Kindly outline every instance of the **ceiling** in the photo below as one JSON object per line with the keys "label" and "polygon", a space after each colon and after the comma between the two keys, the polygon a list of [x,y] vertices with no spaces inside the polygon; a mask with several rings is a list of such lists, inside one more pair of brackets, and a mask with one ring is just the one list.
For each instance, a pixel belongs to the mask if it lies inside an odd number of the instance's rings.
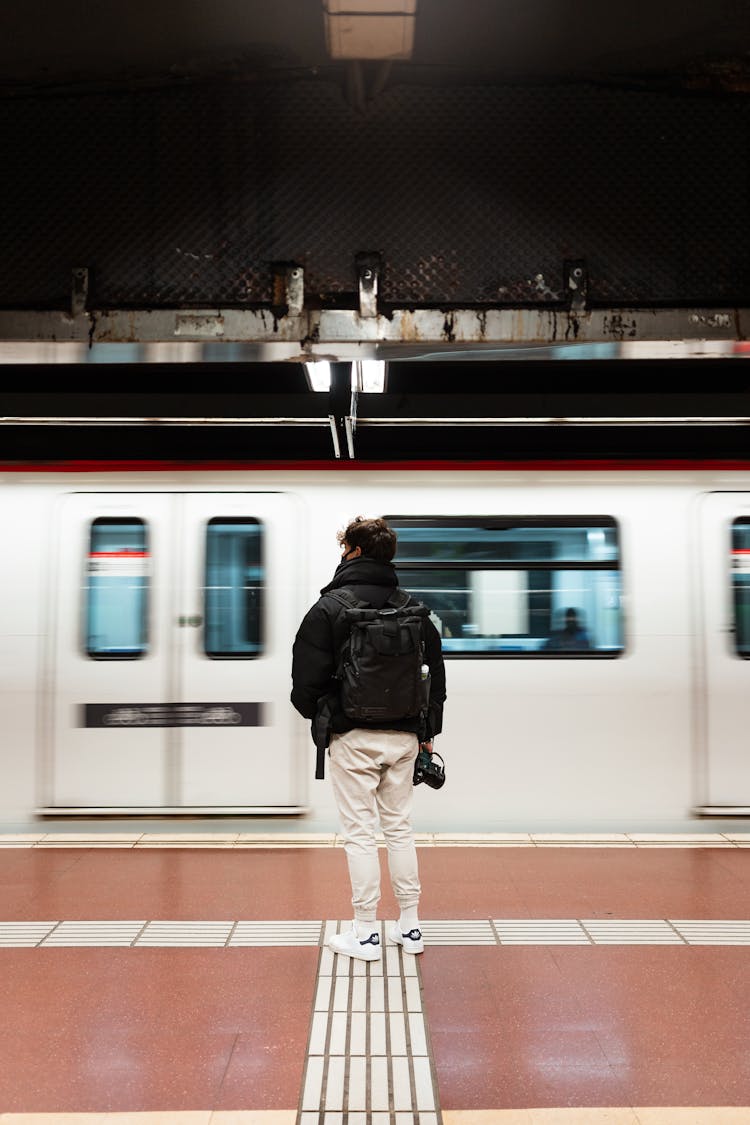
{"label": "ceiling", "polygon": [[[570,0],[417,0],[412,56],[396,65],[400,77],[472,72],[504,81],[561,79],[713,81],[730,89],[746,89],[750,43],[750,4],[743,0]],[[66,4],[50,4],[48,0],[9,0],[0,7],[0,67],[6,92],[30,85],[163,81],[222,74],[247,75],[312,70],[332,65],[324,30],[323,0],[159,0],[66,0]],[[368,0],[354,0],[339,7],[363,6]]]}
{"label": "ceiling", "polygon": [[[79,99],[75,122],[71,120],[66,91],[104,91],[103,100],[119,89],[153,101],[148,91],[165,87],[194,90],[180,123],[185,132],[172,139],[173,148],[185,157],[185,171],[178,165],[180,191],[199,181],[201,151],[210,152],[214,127],[194,111],[197,104],[209,119],[221,100],[202,99],[201,84],[207,80],[245,90],[253,81],[273,89],[273,96],[264,93],[268,136],[285,138],[287,164],[272,147],[262,148],[263,133],[246,129],[261,154],[271,154],[277,162],[278,213],[296,223],[286,241],[277,234],[280,251],[259,241],[258,260],[296,260],[297,245],[308,254],[311,293],[316,293],[314,269],[327,277],[320,264],[328,243],[340,248],[341,272],[348,277],[350,255],[373,246],[387,245],[390,278],[411,277],[420,267],[422,280],[442,262],[463,252],[454,216],[467,223],[473,214],[483,216],[476,239],[482,261],[506,243],[519,277],[533,279],[550,276],[544,255],[549,250],[553,273],[568,255],[564,237],[578,215],[590,215],[591,237],[569,237],[572,258],[588,245],[603,301],[609,296],[601,280],[623,246],[632,246],[642,232],[643,247],[633,252],[664,271],[671,243],[655,254],[651,228],[641,222],[616,225],[607,175],[591,175],[592,159],[587,177],[572,176],[566,181],[572,146],[589,136],[591,148],[606,150],[605,164],[613,166],[613,190],[627,203],[648,180],[649,152],[655,169],[663,168],[692,187],[694,200],[685,192],[680,207],[673,207],[671,191],[663,191],[668,210],[684,215],[696,253],[704,257],[712,274],[721,277],[721,265],[728,276],[745,278],[741,222],[747,190],[743,137],[745,110],[734,102],[750,91],[750,0],[507,0],[416,0],[413,47],[408,58],[365,62],[333,58],[327,47],[324,13],[324,0],[161,0],[66,0],[66,4],[50,4],[48,0],[7,0],[0,8],[0,99],[5,99],[6,117],[18,116],[16,135],[36,140],[35,150],[48,144],[50,176],[34,172],[29,182],[49,189],[50,197],[42,196],[28,204],[33,213],[50,221],[38,236],[45,249],[40,268],[46,278],[59,269],[64,297],[72,266],[93,263],[100,290],[107,277],[105,251],[111,251],[111,273],[118,281],[125,275],[119,251],[133,244],[135,257],[143,257],[129,227],[118,228],[115,222],[129,218],[135,229],[134,207],[149,180],[135,159],[152,135],[142,122],[150,120],[140,108],[132,120],[141,122],[128,141],[132,171],[114,164],[112,174],[99,172],[101,153],[123,145],[122,121],[119,134],[108,117],[96,118],[84,103],[96,104],[96,97]],[[502,380],[498,377],[495,354],[477,352],[471,340],[457,360],[486,358],[487,365],[431,364],[433,337],[428,338],[427,353],[415,367],[394,365],[388,393],[381,403],[361,401],[357,434],[357,457],[424,457],[657,456],[744,456],[747,424],[720,430],[707,424],[686,428],[638,426],[636,438],[632,427],[576,427],[507,426],[503,419],[517,415],[691,414],[696,417],[730,412],[747,423],[750,395],[742,364],[708,360],[699,375],[691,364],[671,361],[641,368],[629,361],[603,371],[591,364],[525,363],[519,372],[504,362]],[[146,364],[119,368],[93,365],[88,374],[81,366],[72,380],[73,368],[35,367],[36,379],[29,379],[29,366],[11,367],[6,358],[3,415],[24,415],[27,421],[47,415],[143,415],[147,401],[151,425],[135,431],[133,427],[81,429],[18,426],[2,429],[5,459],[81,457],[83,448],[93,457],[330,457],[332,439],[346,458],[345,421],[352,422],[348,388],[339,401],[324,395],[312,407],[300,365],[286,363],[285,369],[297,382],[286,387],[281,367],[260,363],[211,366],[206,364],[165,369],[160,382]],[[416,141],[430,140],[437,152],[444,130],[453,137],[453,157],[439,167],[442,194],[433,188],[454,226],[436,209],[410,258],[404,248],[412,221],[404,200],[424,210],[425,188],[410,174],[401,182],[396,173],[409,170],[408,151],[414,147],[407,126],[414,116],[409,107],[422,105],[427,85],[436,109],[434,123],[420,123]],[[364,82],[371,100],[387,89],[392,98],[370,120],[349,116],[332,101],[336,114],[310,111],[306,119],[300,104],[311,96],[307,78],[338,77]],[[367,129],[375,130],[382,119],[385,144],[379,151],[381,163],[391,161],[394,206],[371,232],[361,216],[380,221],[375,205],[383,193],[366,161],[359,170],[361,190],[346,212],[344,178],[349,176],[350,155]],[[629,110],[613,98],[630,98],[631,90],[668,90],[675,89],[713,94],[695,111],[693,98],[685,111],[678,105],[674,118],[648,118],[643,131],[639,120],[627,132]],[[250,429],[169,429],[157,421],[159,414],[244,415]],[[597,85],[629,91],[624,95],[605,90],[603,110],[574,93],[560,100],[554,90],[526,96],[524,88],[556,83]],[[503,101],[468,93],[492,85],[510,85],[522,97],[524,114],[516,114],[515,134],[504,128]],[[6,259],[6,273],[17,294],[35,225],[11,221],[19,257]],[[318,136],[321,164],[328,176],[317,209],[309,209],[309,184],[315,180],[305,168],[315,144],[310,136]],[[82,324],[83,341],[94,342],[94,325],[79,315],[77,322],[53,296],[44,304],[18,300],[18,308],[50,309],[68,325]],[[18,165],[6,175],[6,186],[15,208],[25,189],[21,174],[30,161],[21,144],[8,149]],[[673,393],[698,378],[705,390],[735,396],[717,405],[706,399],[689,403],[674,400]],[[734,253],[742,268],[716,252],[725,245],[709,224],[717,215],[730,215]],[[525,245],[516,246],[506,240],[507,229],[521,230],[524,217],[531,208],[535,222],[527,263],[522,261]],[[502,168],[494,180],[477,172],[475,155],[490,150],[504,155],[509,174]],[[95,242],[97,213],[84,195],[88,182],[107,205],[100,229],[114,232],[111,244]],[[588,394],[587,381],[613,395],[638,392],[640,402],[572,400],[570,393]],[[242,373],[244,387],[267,395],[234,401],[220,399],[219,390],[235,393],[237,371]],[[133,401],[102,403],[95,397],[104,386],[110,392],[129,392]],[[81,213],[84,233],[76,230],[65,243],[65,217]],[[708,146],[692,139],[684,127],[700,117]],[[294,426],[263,428],[258,418],[291,416]],[[157,133],[163,119],[174,132],[174,119],[154,113],[151,132],[170,140],[169,132]],[[308,249],[307,226],[323,230],[323,246]],[[573,137],[568,131],[572,104],[586,126]],[[513,290],[511,296],[522,311],[537,295]],[[213,250],[213,244],[199,225],[193,240],[200,249]],[[345,228],[339,233],[327,212],[329,194]],[[473,120],[483,105],[496,105],[496,120]],[[215,203],[209,195],[192,209],[202,220]],[[183,402],[188,379],[197,380],[201,396]],[[656,235],[669,226],[669,215],[653,212]],[[699,188],[701,166],[714,168],[714,180]],[[297,96],[276,97],[276,83],[300,90]],[[503,225],[500,204],[510,198],[512,223]],[[554,388],[566,394],[565,402],[539,399]],[[452,399],[437,393],[439,377],[449,381]],[[258,198],[267,203],[271,189],[265,180],[258,186]],[[471,157],[462,164],[454,152],[465,142]],[[342,181],[336,181],[330,153],[340,159]],[[248,184],[257,150],[247,147]],[[300,428],[298,415],[315,415],[309,429]],[[179,387],[175,401],[154,399],[158,391],[173,393]],[[49,380],[59,388],[60,401],[49,399]],[[546,111],[548,134],[540,134],[541,107]],[[417,303],[408,294],[399,301],[407,311]],[[612,104],[620,113],[620,132],[612,122]],[[115,103],[127,99],[115,98],[107,102],[108,112],[120,113]],[[642,132],[651,138],[648,153],[639,145]],[[519,185],[517,197],[505,189],[507,179]],[[467,426],[448,424],[458,415],[467,415]],[[240,96],[231,104],[243,122],[242,103]],[[118,207],[111,207],[111,199],[119,199],[118,184],[126,194]],[[218,300],[200,299],[199,308],[218,306]],[[27,120],[44,125],[46,132],[23,126]],[[685,240],[679,238],[679,257],[684,269]],[[398,7],[401,0],[380,1],[380,8]],[[412,99],[393,89],[405,86],[417,95]],[[731,126],[737,118],[737,126],[716,139],[728,119]],[[658,300],[647,301],[649,315],[656,315]],[[595,235],[600,235],[602,263],[597,260]],[[167,227],[173,216],[165,210],[159,221]],[[462,87],[462,98],[452,96],[451,84]],[[355,298],[346,315],[358,318]],[[370,0],[349,0],[348,7],[362,6]],[[599,115],[601,135],[589,126]],[[505,285],[502,260],[495,272]],[[82,153],[91,159],[84,177]],[[22,339],[47,339],[32,331]],[[277,398],[268,398],[266,389],[273,384]],[[469,403],[464,392],[471,389],[476,397]],[[329,133],[315,134],[312,127],[327,128]],[[469,179],[479,180],[467,196]],[[185,135],[193,140],[192,148],[182,142]],[[732,179],[733,160],[741,165]],[[171,330],[153,339],[170,339]],[[453,189],[463,208],[454,206]],[[229,152],[228,134],[220,133]],[[504,145],[487,139],[505,137]],[[397,225],[402,209],[404,230]],[[299,142],[306,136],[310,152]],[[455,169],[466,169],[465,181]],[[255,229],[246,221],[244,231]],[[630,262],[619,272],[627,274]],[[349,99],[356,105],[356,91]]]}

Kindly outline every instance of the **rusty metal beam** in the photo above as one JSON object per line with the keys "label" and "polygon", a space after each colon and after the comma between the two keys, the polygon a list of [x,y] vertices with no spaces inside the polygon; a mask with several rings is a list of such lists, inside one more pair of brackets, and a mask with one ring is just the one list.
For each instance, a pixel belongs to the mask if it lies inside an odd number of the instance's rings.
{"label": "rusty metal beam", "polygon": [[316,358],[340,361],[372,357],[407,349],[425,351],[463,347],[467,350],[524,346],[559,346],[604,343],[665,343],[678,341],[739,342],[750,339],[750,308],[658,308],[565,310],[513,308],[415,309],[398,308],[375,316],[362,316],[357,310],[300,310],[298,315],[276,315],[270,310],[221,309],[91,310],[72,315],[59,311],[0,310],[0,342],[99,343],[203,343],[234,342],[263,344],[263,359],[301,361]]}

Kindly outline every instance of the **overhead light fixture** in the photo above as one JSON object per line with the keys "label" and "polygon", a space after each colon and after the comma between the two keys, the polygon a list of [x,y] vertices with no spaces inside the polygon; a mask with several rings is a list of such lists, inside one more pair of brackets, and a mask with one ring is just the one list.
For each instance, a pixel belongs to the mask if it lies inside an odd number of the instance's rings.
{"label": "overhead light fixture", "polygon": [[415,17],[417,0],[323,0],[327,47],[332,58],[355,60],[394,60],[410,58],[413,50]]}
{"label": "overhead light fixture", "polygon": [[353,364],[352,373],[352,387],[360,391],[368,393],[383,393],[385,388],[386,365],[384,361],[374,360],[363,360]]}
{"label": "overhead light fixture", "polygon": [[317,361],[313,362],[308,362],[303,364],[308,382],[312,390],[316,392],[322,392],[329,391],[331,386],[331,366],[329,362],[325,361]]}
{"label": "overhead light fixture", "polygon": [[[386,365],[384,361],[372,360],[363,360],[352,363],[351,368],[351,387],[353,391],[361,391],[369,393],[382,393],[385,388]],[[313,392],[328,392],[331,388],[331,364],[327,361],[312,361],[303,364],[308,384]]]}

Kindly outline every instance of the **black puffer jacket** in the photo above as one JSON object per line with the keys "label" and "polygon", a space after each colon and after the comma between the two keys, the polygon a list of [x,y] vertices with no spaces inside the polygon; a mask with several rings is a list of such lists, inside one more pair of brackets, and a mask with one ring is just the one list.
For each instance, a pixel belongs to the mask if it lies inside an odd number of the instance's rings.
{"label": "black puffer jacket", "polygon": [[[315,721],[321,700],[332,699],[330,726],[332,732],[343,733],[357,726],[368,726],[362,722],[353,723],[336,704],[338,690],[335,675],[341,649],[348,635],[348,629],[340,603],[326,595],[331,591],[344,588],[351,590],[356,597],[378,608],[382,607],[399,582],[392,563],[382,563],[366,557],[359,557],[339,564],[331,582],[321,590],[321,597],[305,616],[298,630],[293,649],[291,702],[299,713],[313,722],[313,736],[315,740]],[[426,732],[419,731],[419,718],[377,723],[377,729],[393,729],[413,731],[428,739],[441,732],[443,704],[446,697],[445,674],[439,633],[431,620],[424,619],[425,660],[430,669],[431,685]]]}

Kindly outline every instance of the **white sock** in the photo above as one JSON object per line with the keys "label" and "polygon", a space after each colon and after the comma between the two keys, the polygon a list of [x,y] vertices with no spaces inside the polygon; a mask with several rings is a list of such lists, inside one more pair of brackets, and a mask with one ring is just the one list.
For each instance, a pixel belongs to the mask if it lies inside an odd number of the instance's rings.
{"label": "white sock", "polygon": [[402,909],[399,920],[399,926],[402,934],[407,934],[414,929],[419,929],[418,910],[417,906],[412,908]]}
{"label": "white sock", "polygon": [[355,920],[355,924],[358,940],[365,940],[378,931],[378,925],[376,920]]}

